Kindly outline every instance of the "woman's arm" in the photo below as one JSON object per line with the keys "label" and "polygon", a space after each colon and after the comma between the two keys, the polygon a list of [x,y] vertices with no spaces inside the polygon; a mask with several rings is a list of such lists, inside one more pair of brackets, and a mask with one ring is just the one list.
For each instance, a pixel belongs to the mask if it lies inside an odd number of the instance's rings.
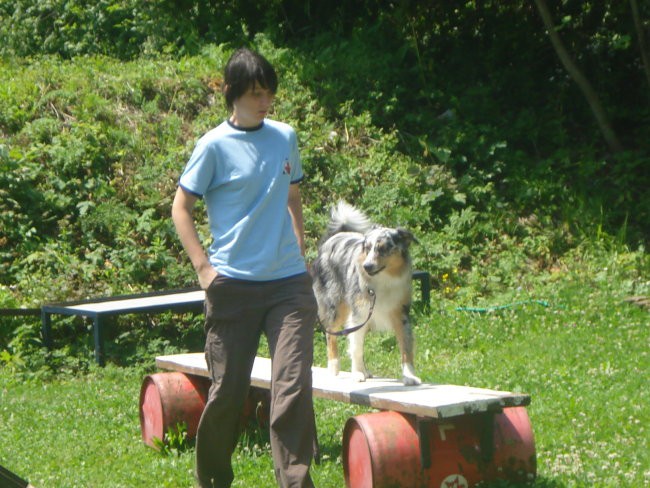
{"label": "woman's arm", "polygon": [[288,204],[288,208],[292,219],[293,229],[299,244],[302,256],[305,256],[305,251],[304,230],[302,208],[301,196],[299,184],[291,184],[289,189]]}
{"label": "woman's arm", "polygon": [[195,223],[192,212],[198,197],[178,187],[172,206],[172,218],[178,235],[182,245],[186,252],[197,274],[200,285],[202,289],[206,289],[218,274],[216,272],[210,263],[198,236]]}

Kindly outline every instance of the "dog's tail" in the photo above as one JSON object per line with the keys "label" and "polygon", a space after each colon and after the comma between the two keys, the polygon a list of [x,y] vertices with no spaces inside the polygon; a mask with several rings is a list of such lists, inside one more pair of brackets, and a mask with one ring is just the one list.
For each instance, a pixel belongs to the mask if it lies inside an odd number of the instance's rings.
{"label": "dog's tail", "polygon": [[328,225],[326,238],[330,237],[335,234],[342,232],[352,232],[365,233],[375,226],[366,215],[358,209],[344,201],[339,201],[336,207],[332,210],[330,221]]}

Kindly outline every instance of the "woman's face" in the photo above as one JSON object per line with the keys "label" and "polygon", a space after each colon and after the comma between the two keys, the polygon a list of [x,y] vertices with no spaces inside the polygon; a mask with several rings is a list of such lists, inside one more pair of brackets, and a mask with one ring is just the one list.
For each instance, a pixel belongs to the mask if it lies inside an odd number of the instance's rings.
{"label": "woman's face", "polygon": [[275,96],[269,89],[261,87],[257,82],[253,87],[249,88],[245,93],[233,102],[233,112],[230,120],[234,125],[244,128],[250,128],[258,126],[268,114],[273,102]]}

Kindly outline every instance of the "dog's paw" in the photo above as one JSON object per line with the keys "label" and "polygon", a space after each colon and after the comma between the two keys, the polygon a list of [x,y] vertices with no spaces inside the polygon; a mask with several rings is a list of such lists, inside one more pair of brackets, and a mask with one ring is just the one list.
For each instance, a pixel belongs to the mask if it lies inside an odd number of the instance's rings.
{"label": "dog's paw", "polygon": [[413,366],[409,364],[403,364],[403,376],[402,378],[403,384],[408,386],[413,385],[417,385],[421,384],[421,379],[417,376],[415,374]]}
{"label": "dog's paw", "polygon": [[351,374],[351,378],[353,381],[360,382],[365,382],[366,380],[369,376],[368,374],[363,372],[364,371],[353,371]]}
{"label": "dog's paw", "polygon": [[404,385],[407,386],[421,385],[421,380],[419,377],[415,376],[410,376],[404,375],[402,379]]}

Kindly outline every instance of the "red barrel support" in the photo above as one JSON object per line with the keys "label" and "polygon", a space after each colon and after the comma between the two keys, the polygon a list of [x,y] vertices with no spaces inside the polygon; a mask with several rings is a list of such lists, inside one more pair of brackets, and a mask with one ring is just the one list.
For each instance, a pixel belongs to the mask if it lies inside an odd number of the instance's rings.
{"label": "red barrel support", "polygon": [[[187,429],[187,439],[192,440],[196,435],[199,421],[207,400],[210,383],[210,379],[195,375],[178,372],[165,372],[146,376],[141,387],[140,398],[140,420],[142,436],[144,443],[152,447],[157,447],[154,438],[165,441],[165,434],[183,423]],[[264,428],[268,427],[269,421],[270,397],[269,391],[261,388],[251,387],[243,409],[240,421],[242,430],[252,424]]]}
{"label": "red barrel support", "polygon": [[140,398],[140,421],[143,441],[150,446],[155,447],[154,438],[164,442],[166,432],[180,424],[185,424],[187,428],[187,436],[191,439],[195,437],[200,417],[205,405],[210,384],[210,380],[199,376],[176,372],[158,373],[146,376],[141,387]]}
{"label": "red barrel support", "polygon": [[347,488],[386,488],[390,487],[465,488],[500,479],[516,482],[530,481],[536,477],[536,457],[533,433],[525,407],[504,408],[503,413],[471,414],[449,419],[428,419],[421,421],[412,416],[390,411],[360,415],[347,420],[343,436],[343,462]]}

